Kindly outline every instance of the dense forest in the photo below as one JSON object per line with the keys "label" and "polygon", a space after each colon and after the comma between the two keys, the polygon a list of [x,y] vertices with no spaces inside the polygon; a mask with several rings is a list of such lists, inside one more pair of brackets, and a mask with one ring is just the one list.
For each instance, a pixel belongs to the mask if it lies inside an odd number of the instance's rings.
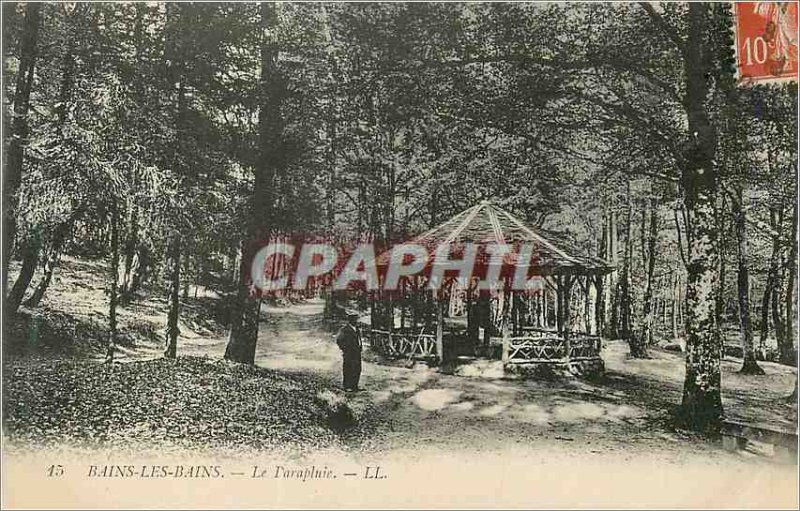
{"label": "dense forest", "polygon": [[[107,359],[113,359],[117,333],[117,308],[146,292],[161,294],[169,304],[164,341],[166,358],[181,354],[179,319],[190,284],[216,290],[230,307],[227,359],[252,364],[256,346],[259,301],[250,295],[242,266],[249,241],[296,231],[336,239],[404,240],[487,198],[545,232],[552,232],[618,268],[607,279],[604,336],[628,340],[633,357],[648,357],[648,347],[660,342],[681,342],[687,356],[681,415],[689,427],[703,431],[716,426],[722,410],[720,364],[725,343],[740,346],[743,373],[758,375],[762,360],[796,364],[797,236],[797,83],[739,86],[735,76],[731,5],[727,3],[612,4],[400,3],[377,4],[301,3],[147,3],[3,3],[5,96],[3,277],[5,325],[22,310],[34,310],[53,288],[62,255],[107,260]],[[5,335],[4,349],[12,351],[13,336]]]}

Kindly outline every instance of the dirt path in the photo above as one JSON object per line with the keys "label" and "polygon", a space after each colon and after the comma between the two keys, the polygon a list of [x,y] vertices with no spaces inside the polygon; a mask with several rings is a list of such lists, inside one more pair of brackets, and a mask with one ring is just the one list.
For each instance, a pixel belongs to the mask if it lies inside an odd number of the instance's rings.
{"label": "dirt path", "polygon": [[[366,391],[348,398],[355,411],[369,410],[369,419],[377,424],[373,434],[359,440],[359,447],[368,452],[409,453],[424,451],[501,451],[507,449],[568,457],[589,455],[629,459],[644,456],[672,462],[694,461],[713,462],[768,460],[760,452],[727,453],[717,444],[672,431],[669,425],[669,409],[679,401],[682,381],[682,355],[654,349],[652,360],[626,360],[627,347],[621,342],[609,342],[604,351],[608,376],[599,384],[578,380],[550,382],[504,379],[500,373],[492,377],[466,377],[446,375],[419,364],[412,368],[374,363],[367,350],[361,379]],[[322,303],[315,301],[283,308],[267,307],[256,353],[256,365],[285,371],[310,372],[327,377],[338,387],[341,375],[341,356],[322,317]],[[738,362],[732,359],[724,362],[726,392],[724,398],[727,415],[789,425],[796,424],[796,409],[783,401],[795,382],[792,368],[765,363],[766,377],[743,377],[735,374]],[[225,340],[198,340],[182,344],[181,353],[222,357]]]}

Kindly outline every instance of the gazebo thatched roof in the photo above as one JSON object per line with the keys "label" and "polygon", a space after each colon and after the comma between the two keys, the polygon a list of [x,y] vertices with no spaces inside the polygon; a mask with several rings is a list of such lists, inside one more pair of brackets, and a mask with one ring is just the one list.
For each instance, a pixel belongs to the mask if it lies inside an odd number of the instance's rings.
{"label": "gazebo thatched roof", "polygon": [[[450,219],[415,238],[410,242],[426,247],[432,256],[437,246],[444,244],[457,245],[467,243],[482,245],[494,244],[515,246],[522,244],[530,244],[534,246],[533,273],[542,275],[567,273],[576,274],[599,274],[611,272],[614,268],[602,259],[580,252],[562,240],[557,241],[549,233],[547,238],[507,211],[487,201],[482,202],[456,215]],[[388,264],[391,258],[391,250],[379,255],[377,263],[382,266]]]}

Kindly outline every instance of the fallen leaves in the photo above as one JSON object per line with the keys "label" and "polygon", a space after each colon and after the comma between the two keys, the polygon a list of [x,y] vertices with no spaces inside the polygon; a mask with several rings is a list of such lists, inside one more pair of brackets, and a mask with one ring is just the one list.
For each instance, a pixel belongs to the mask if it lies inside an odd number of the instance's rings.
{"label": "fallen leaves", "polygon": [[107,366],[88,361],[20,361],[8,366],[5,374],[4,397],[5,429],[10,438],[33,444],[59,444],[63,442],[93,445],[121,445],[140,442],[191,447],[268,448],[294,446],[313,449],[335,445],[340,440],[327,424],[326,403],[317,396],[327,390],[326,382],[315,378],[197,357],[181,357],[176,360],[160,359]]}

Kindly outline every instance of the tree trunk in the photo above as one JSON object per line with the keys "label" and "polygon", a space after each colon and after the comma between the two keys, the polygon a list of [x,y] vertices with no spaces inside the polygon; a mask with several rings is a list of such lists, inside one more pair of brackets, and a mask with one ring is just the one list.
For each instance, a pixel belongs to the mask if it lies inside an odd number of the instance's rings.
{"label": "tree trunk", "polygon": [[748,253],[745,212],[743,206],[743,198],[742,189],[738,188],[736,197],[731,202],[734,214],[737,246],[738,275],[737,280],[738,301],[740,332],[743,354],[743,365],[739,373],[746,374],[765,374],[757,363],[755,353],[752,328],[750,315]]}
{"label": "tree trunk", "polygon": [[[769,307],[774,285],[772,268],[772,264],[770,261],[770,268],[768,271],[764,292],[761,299],[760,320],[759,331],[760,329],[759,344],[759,350],[763,356],[765,353],[767,341],[769,333]],[[775,257],[774,252],[772,257]]]}
{"label": "tree trunk", "polygon": [[564,356],[568,361],[570,357],[571,345],[571,319],[570,306],[572,285],[574,277],[570,275],[562,275],[557,277],[557,301],[558,305],[557,318],[558,329],[564,341]]}
{"label": "tree trunk", "polygon": [[[720,320],[720,326],[722,323],[722,319],[725,313],[725,302],[724,291],[726,287],[727,270],[726,259],[724,255],[728,250],[722,249],[721,248],[719,258],[719,268],[718,273],[716,297],[715,299],[716,303],[715,308],[716,306],[715,314]],[[722,233],[723,231],[718,231]]]}
{"label": "tree trunk", "polygon": [[[782,280],[780,274],[780,270],[778,269],[772,289],[772,295],[770,301],[776,340],[779,354],[779,360],[783,358],[781,355],[785,349],[786,343],[783,316],[781,310],[782,296]],[[789,340],[788,344],[791,345],[793,341]],[[780,261],[777,266],[780,268]]]}
{"label": "tree trunk", "polygon": [[130,289],[129,290],[130,295],[133,296],[147,280],[149,273],[149,250],[146,244],[140,244],[134,257],[134,266]]}
{"label": "tree trunk", "polygon": [[[128,221],[127,238],[125,242],[123,275],[121,284],[120,297],[122,303],[127,303],[131,301],[136,290],[137,270],[134,265],[139,245],[139,206],[134,192]],[[142,68],[144,64],[144,5],[135,4],[135,22],[133,36],[133,43],[135,50],[135,62],[137,67]],[[174,58],[172,54],[175,50],[175,44],[170,39],[174,16],[171,6],[167,6],[167,20],[165,34],[166,43],[165,56],[168,62],[168,76],[172,77],[173,63]],[[145,97],[141,79],[133,79],[133,96],[137,102],[144,103]],[[139,179],[139,165],[134,165],[132,170],[131,187],[135,192]],[[177,130],[181,131],[180,118],[177,124]],[[168,83],[168,87],[173,88],[173,83]],[[183,113],[179,111],[179,116]],[[179,148],[175,148],[177,153]]]}
{"label": "tree trunk", "polygon": [[4,216],[3,265],[3,293],[7,296],[8,271],[16,236],[17,206],[17,194],[21,183],[24,160],[24,149],[27,142],[28,132],[27,116],[30,105],[30,98],[35,71],[41,4],[33,2],[25,3],[25,20],[19,43],[19,63],[13,99],[13,116],[11,122],[4,169],[3,204]]}
{"label": "tree trunk", "polygon": [[625,235],[625,248],[622,269],[619,280],[620,294],[619,302],[620,312],[620,336],[628,342],[630,350],[630,356],[634,358],[648,358],[647,346],[642,337],[636,335],[634,331],[632,314],[631,279],[631,268],[633,253],[632,218],[632,198],[630,185],[628,181],[627,190],[628,202],[627,200]]}
{"label": "tree trunk", "polygon": [[[723,315],[725,312],[724,295],[724,291],[726,287],[727,268],[725,255],[728,251],[728,241],[729,236],[726,236],[726,219],[724,213],[726,201],[722,200],[722,204],[718,204],[716,209],[718,242],[718,273],[715,297],[715,315],[718,319],[718,325],[723,325]],[[724,334],[721,342],[724,342]]]}
{"label": "tree trunk", "polygon": [[777,313],[776,294],[779,294],[779,272],[781,253],[780,232],[783,221],[782,214],[782,208],[774,207],[770,207],[770,226],[773,230],[771,255],[769,261],[767,279],[764,294],[762,300],[762,307],[761,316],[762,320],[761,329],[761,337],[760,342],[762,351],[766,349],[769,332],[769,325],[770,309],[772,305],[772,317],[775,334],[776,339],[781,339],[783,334],[780,314]]}
{"label": "tree trunk", "polygon": [[186,276],[184,280],[182,295],[184,300],[188,300],[189,296],[190,281],[188,277],[189,277],[190,273],[190,255],[187,253],[184,258],[184,272]]}
{"label": "tree trunk", "polygon": [[61,255],[60,246],[52,246],[50,249],[50,254],[47,256],[43,270],[43,276],[34,290],[33,294],[29,298],[23,302],[23,305],[28,308],[36,308],[41,302],[52,280],[52,278],[55,268],[58,264]]}
{"label": "tree trunk", "polygon": [[246,242],[242,240],[241,250],[243,254],[241,258],[241,266],[238,272],[237,292],[231,313],[231,328],[225,354],[225,359],[247,364],[253,364],[255,359],[255,352],[258,330],[258,301],[250,295],[250,291],[247,284],[247,275],[250,270],[247,266],[246,262],[248,258],[244,255],[246,248]]}
{"label": "tree trunk", "polygon": [[[121,284],[121,301],[126,303],[131,301],[133,294],[133,281],[134,261],[138,245],[138,206],[135,202],[132,206],[131,217],[129,224],[128,234],[128,238],[125,245],[124,264],[123,276]],[[134,169],[133,183],[137,183],[137,176],[138,172]]]}
{"label": "tree trunk", "polygon": [[180,309],[180,302],[179,298],[180,288],[181,246],[180,234],[175,233],[172,240],[170,248],[170,259],[171,265],[170,280],[169,309],[167,325],[167,341],[164,356],[167,358],[176,358],[177,340],[180,333],[178,324]]}
{"label": "tree trunk", "polygon": [[39,257],[41,250],[41,235],[38,228],[25,242],[22,247],[22,266],[15,282],[6,298],[4,311],[6,315],[6,318],[13,317],[16,313],[29,286],[38,265]]}
{"label": "tree trunk", "polygon": [[[82,209],[74,211],[68,220],[57,227],[50,242],[49,253],[46,257],[43,276],[30,298],[25,301],[25,306],[32,308],[38,306],[51,282],[54,271],[60,259],[61,250],[65,240],[75,222],[82,214]],[[63,128],[67,119],[68,104],[70,100],[73,86],[75,68],[74,43],[71,37],[67,43],[62,62],[62,72],[59,93],[59,103],[56,110],[58,120],[57,125],[60,137],[63,132]],[[74,24],[72,16],[68,14],[66,22],[70,28]]]}
{"label": "tree trunk", "polygon": [[[247,248],[260,235],[264,236],[277,231],[274,197],[279,169],[284,169],[286,164],[282,141],[284,125],[281,112],[281,105],[286,92],[286,85],[277,65],[278,47],[265,37],[261,45],[261,68],[260,83],[262,95],[262,103],[259,113],[259,133],[260,155],[255,174],[255,183],[250,208],[250,218],[241,247],[242,261],[237,287],[236,302],[232,311],[232,326],[225,355],[226,359],[248,364],[254,363],[258,329],[259,300],[252,296],[248,287],[250,254]],[[260,21],[264,34],[270,33],[277,24],[277,6],[263,1],[260,5]]]}
{"label": "tree trunk", "polygon": [[600,275],[593,276],[595,288],[595,334],[599,336],[603,334],[606,330],[605,321],[605,316],[606,304],[605,300],[604,277]]}
{"label": "tree trunk", "polygon": [[789,271],[788,282],[786,290],[786,305],[785,344],[780,349],[780,360],[784,363],[793,365],[797,365],[796,354],[794,346],[793,324],[795,319],[794,312],[794,298],[796,279],[798,260],[798,241],[797,237],[798,223],[798,207],[795,202],[793,213],[790,256],[788,261],[789,267]]}
{"label": "tree trunk", "polygon": [[33,293],[24,303],[26,307],[32,308],[37,307],[43,298],[52,280],[53,273],[59,262],[63,246],[73,227],[76,220],[80,217],[81,213],[76,211],[67,221],[60,224],[56,229],[53,235],[49,249],[49,254],[45,263],[44,272],[43,276]]}
{"label": "tree trunk", "polygon": [[[178,172],[185,175],[187,170],[180,156],[186,152],[183,142],[187,134],[186,112],[187,108],[186,95],[186,75],[185,62],[187,58],[187,51],[180,27],[182,18],[191,18],[194,14],[192,4],[167,4],[166,9],[164,62],[165,66],[166,89],[170,91],[175,90],[173,121],[175,130],[174,150],[170,157],[173,168]],[[179,220],[172,225],[167,253],[169,271],[168,300],[169,307],[167,317],[164,358],[175,359],[177,350],[177,342],[179,335],[181,267],[182,246],[181,231],[187,227]],[[122,287],[127,297],[132,297],[133,277],[133,265],[138,243],[138,205],[133,202],[130,218],[130,230],[126,248],[125,261],[125,280]],[[142,63],[142,32],[144,27],[142,10],[136,4],[136,18],[135,41],[137,62]],[[143,97],[143,91],[137,82],[135,89],[135,97]],[[132,179],[134,187],[138,177],[138,169],[134,168]]]}
{"label": "tree trunk", "polygon": [[653,337],[652,332],[654,319],[653,308],[653,283],[655,267],[655,255],[657,236],[657,213],[653,199],[650,199],[648,208],[650,214],[647,243],[647,271],[646,286],[643,307],[643,322],[640,337],[640,344],[647,346],[653,344]]}
{"label": "tree trunk", "polygon": [[[607,292],[605,288],[605,275],[593,275],[591,278],[595,288],[595,310],[594,314],[595,332],[598,335],[606,335],[606,324]],[[598,255],[599,258],[608,261],[609,254],[608,241],[610,236],[607,219],[607,209],[604,208],[602,220],[603,226]]]}
{"label": "tree trunk", "polygon": [[718,431],[722,415],[720,366],[721,362],[722,346],[716,314],[715,289],[718,267],[718,236],[714,206],[717,192],[717,177],[714,163],[717,144],[716,130],[710,122],[705,104],[708,92],[707,78],[709,61],[704,50],[707,43],[704,39],[709,30],[708,21],[708,4],[690,3],[688,7],[688,34],[684,49],[684,70],[686,89],[685,103],[688,116],[688,143],[686,147],[681,179],[689,222],[686,304],[686,370],[680,416],[685,426],[697,431],[716,435]]}
{"label": "tree trunk", "polygon": [[677,340],[679,337],[679,331],[678,327],[679,321],[679,310],[681,298],[680,293],[680,276],[676,269],[673,278],[674,279],[672,293],[672,326],[673,340]]}
{"label": "tree trunk", "polygon": [[107,339],[106,352],[106,363],[112,363],[113,361],[117,335],[117,317],[118,295],[119,252],[118,215],[117,205],[113,204],[111,214],[111,261],[109,273],[110,280],[109,289],[109,334]]}
{"label": "tree trunk", "polygon": [[608,235],[606,251],[606,259],[615,269],[607,275],[604,287],[606,295],[604,299],[606,320],[604,318],[604,336],[611,338],[619,338],[619,288],[618,284],[619,276],[618,261],[618,243],[619,239],[618,235],[617,216],[613,203],[607,215],[608,227]]}

